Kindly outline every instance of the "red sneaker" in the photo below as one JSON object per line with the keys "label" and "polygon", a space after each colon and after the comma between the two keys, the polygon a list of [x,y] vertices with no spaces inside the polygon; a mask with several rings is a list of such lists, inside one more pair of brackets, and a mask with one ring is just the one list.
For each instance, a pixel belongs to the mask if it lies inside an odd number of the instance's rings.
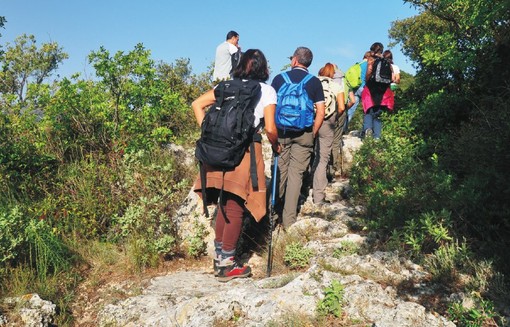
{"label": "red sneaker", "polygon": [[251,268],[248,266],[244,266],[236,262],[233,257],[227,257],[219,262],[218,266],[218,281],[222,282],[226,282],[232,279],[237,278],[243,278],[251,276]]}

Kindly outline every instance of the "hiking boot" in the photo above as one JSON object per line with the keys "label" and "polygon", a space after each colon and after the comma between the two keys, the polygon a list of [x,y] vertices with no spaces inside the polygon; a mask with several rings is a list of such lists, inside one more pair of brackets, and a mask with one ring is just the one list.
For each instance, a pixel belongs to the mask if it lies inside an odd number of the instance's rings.
{"label": "hiking boot", "polygon": [[217,277],[219,273],[219,263],[221,259],[221,254],[219,254],[215,253],[215,257],[213,259],[213,266],[214,276]]}
{"label": "hiking boot", "polygon": [[228,257],[221,260],[218,265],[218,281],[222,282],[226,282],[232,279],[236,278],[240,278],[249,277],[251,274],[251,268],[248,266],[244,266],[236,261],[233,256],[232,257]]}
{"label": "hiking boot", "polygon": [[368,138],[372,138],[373,136],[373,130],[370,128],[368,128],[365,132],[365,137]]}

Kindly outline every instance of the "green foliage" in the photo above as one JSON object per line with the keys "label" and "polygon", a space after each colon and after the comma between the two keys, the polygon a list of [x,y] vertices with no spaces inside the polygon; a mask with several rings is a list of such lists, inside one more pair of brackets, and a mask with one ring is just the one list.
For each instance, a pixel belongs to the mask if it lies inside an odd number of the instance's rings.
{"label": "green foliage", "polygon": [[285,251],[283,259],[286,265],[293,269],[298,269],[307,267],[309,265],[309,261],[313,254],[313,251],[304,247],[302,243],[295,241],[285,246]]}
{"label": "green foliage", "polygon": [[[168,147],[169,143],[191,143],[197,130],[189,104],[193,98],[210,88],[210,74],[193,75],[188,61],[180,60],[175,65],[155,64],[148,51],[140,43],[131,51],[112,54],[102,47],[88,57],[96,70],[97,80],[82,80],[79,74],[61,80],[47,81],[67,56],[55,42],[37,46],[34,36],[21,35],[14,43],[0,47],[0,138],[0,285],[2,292],[15,295],[35,291],[58,304],[63,316],[56,319],[58,324],[70,323],[66,314],[78,277],[73,267],[80,262],[65,242],[71,242],[76,249],[91,240],[107,244],[109,249],[124,250],[133,269],[137,271],[156,266],[164,259],[172,257],[179,249],[178,233],[172,217],[188,192],[194,168]],[[0,16],[0,28],[6,20]]]}
{"label": "green foliage", "polygon": [[351,182],[354,189],[366,203],[367,209],[367,217],[375,222],[377,226],[389,229],[405,225],[405,221],[419,215],[423,212],[441,209],[447,200],[443,195],[451,189],[451,177],[441,171],[435,163],[437,160],[435,156],[427,159],[424,152],[425,143],[413,134],[413,122],[414,114],[410,111],[402,111],[397,115],[384,117],[385,130],[382,139],[378,141],[367,139],[355,157],[357,164],[353,166],[351,173]]}
{"label": "green foliage", "polygon": [[20,246],[24,243],[24,228],[26,224],[23,214],[19,207],[7,208],[0,208],[0,264],[4,264],[6,261],[11,260],[17,257]]}
{"label": "green foliage", "polygon": [[63,271],[67,271],[71,267],[74,257],[68,248],[54,233],[50,226],[43,220],[36,221],[32,219],[28,224],[25,230],[25,235],[29,248],[29,257],[38,275],[40,281],[45,281],[46,277],[51,274],[57,274]]}
{"label": "green foliage", "polygon": [[[452,214],[452,231],[458,236],[462,235],[477,249],[478,255],[493,259],[498,266],[508,272],[510,268],[507,250],[510,231],[510,179],[506,167],[510,150],[509,113],[507,109],[510,93],[508,87],[510,72],[507,59],[510,54],[510,25],[507,18],[510,11],[509,1],[468,0],[440,1],[406,1],[419,9],[420,15],[393,23],[390,36],[415,63],[418,70],[415,83],[405,93],[406,110],[412,110],[415,114],[413,125],[415,134],[423,140],[423,150],[416,154],[419,158],[433,157],[432,165],[426,163],[418,168],[418,174],[441,177],[446,181],[442,199],[432,195],[430,202],[440,204]],[[418,211],[424,212],[439,211],[436,207]],[[419,207],[426,201],[416,201]]]}
{"label": "green foliage", "polygon": [[0,199],[0,204],[9,204],[13,201],[25,198],[30,198],[35,199],[41,197],[48,185],[54,177],[56,166],[56,162],[51,155],[45,155],[37,145],[37,136],[32,132],[35,127],[35,119],[34,115],[27,112],[23,114],[9,114],[0,112],[0,192],[3,196]]}
{"label": "green foliage", "polygon": [[452,321],[456,323],[460,327],[471,327],[494,326],[499,326],[498,321],[501,319],[495,310],[493,303],[489,300],[484,299],[478,295],[475,294],[475,306],[472,308],[465,308],[462,303],[456,302],[451,303],[448,309],[448,313]]}
{"label": "green foliage", "polygon": [[1,53],[0,62],[2,69],[0,72],[0,92],[3,93],[15,95],[18,103],[23,104],[25,100],[27,89],[30,83],[40,84],[51,75],[68,56],[56,42],[44,43],[38,48],[36,45],[36,40],[34,36],[24,34],[16,38],[13,45],[7,42],[5,52]]}
{"label": "green foliage", "polygon": [[111,98],[111,105],[107,108],[110,113],[113,123],[110,127],[116,138],[115,142],[131,149],[142,147],[150,147],[156,144],[161,144],[173,140],[176,135],[182,135],[192,126],[189,113],[189,107],[185,104],[177,91],[168,88],[164,80],[157,77],[156,65],[150,57],[150,51],[145,49],[142,44],[138,44],[133,51],[126,53],[120,51],[111,56],[109,51],[102,47],[98,51],[90,53],[89,60],[93,65],[98,76],[101,80],[100,84]]}
{"label": "green foliage", "polygon": [[158,265],[160,258],[155,248],[155,244],[149,239],[145,236],[131,235],[126,242],[126,252],[131,264],[131,267],[134,273],[140,273],[144,271],[148,267],[154,268]]}
{"label": "green foliage", "polygon": [[360,248],[359,244],[349,241],[342,241],[337,248],[336,247],[333,253],[333,257],[338,258],[345,256],[352,255],[358,252]]}
{"label": "green foliage", "polygon": [[56,156],[61,163],[78,161],[93,153],[107,153],[113,150],[114,145],[118,142],[113,126],[113,117],[108,105],[109,99],[107,95],[99,85],[90,81],[64,79],[57,84],[57,88],[50,102],[45,108],[39,127],[44,132],[44,136],[41,140],[47,152]]}
{"label": "green foliage", "polygon": [[458,244],[458,242],[451,242],[443,245],[436,249],[433,254],[430,255],[425,258],[425,265],[432,275],[433,279],[441,282],[450,283],[457,280],[459,276],[459,273],[471,273],[472,262],[472,254],[469,250],[465,242]]}
{"label": "green foliage", "polygon": [[207,244],[204,240],[209,233],[206,226],[200,222],[196,219],[193,224],[193,229],[194,233],[187,238],[188,245],[187,250],[188,255],[194,258],[197,258],[207,253]]}
{"label": "green foliage", "polygon": [[393,245],[397,249],[401,249],[403,244],[413,257],[420,257],[421,254],[429,254],[436,250],[441,246],[453,240],[451,235],[452,225],[450,213],[444,210],[440,212],[433,212],[425,213],[418,217],[406,221],[402,229],[394,230],[392,236]]}
{"label": "green foliage", "polygon": [[344,289],[342,284],[338,280],[333,280],[330,286],[325,288],[324,293],[324,298],[319,301],[317,305],[317,312],[321,315],[333,315],[338,318],[342,316],[342,307],[344,300]]}

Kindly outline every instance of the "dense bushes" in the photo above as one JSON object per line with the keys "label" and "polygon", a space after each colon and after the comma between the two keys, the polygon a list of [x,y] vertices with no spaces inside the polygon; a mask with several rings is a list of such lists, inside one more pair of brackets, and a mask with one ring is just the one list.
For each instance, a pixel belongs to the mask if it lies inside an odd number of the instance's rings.
{"label": "dense bushes", "polygon": [[[41,80],[28,80],[25,89],[3,90],[0,96],[0,221],[0,293],[11,294],[37,292],[58,304],[62,314],[58,319],[63,325],[69,322],[65,312],[83,268],[94,264],[95,257],[84,249],[90,246],[97,252],[125,253],[130,272],[138,272],[182,252],[176,226],[172,218],[188,192],[194,172],[182,157],[177,158],[167,145],[171,143],[186,144],[193,140],[197,130],[189,104],[190,98],[210,87],[210,74],[192,75],[188,60],[179,60],[175,65],[155,64],[150,58],[150,52],[138,44],[133,51],[111,55],[103,48],[89,56],[96,70],[97,80],[84,80],[78,75],[48,84]],[[28,56],[20,46],[7,46],[0,58],[13,80],[19,75],[8,61],[14,53]]]}
{"label": "dense bushes", "polygon": [[365,140],[352,171],[351,182],[361,202],[366,203],[366,216],[370,225],[377,229],[383,243],[391,248],[405,251],[427,266],[435,278],[449,287],[487,296],[504,306],[508,298],[503,290],[507,288],[510,271],[508,248],[510,237],[510,177],[508,170],[510,147],[510,125],[508,105],[510,90],[507,82],[510,75],[509,65],[502,64],[510,53],[509,24],[506,18],[510,9],[509,4],[501,1],[490,4],[486,1],[405,1],[416,5],[422,11],[418,16],[394,23],[390,34],[416,63],[419,69],[414,83],[403,93],[396,96],[405,98],[396,114],[385,116],[382,140]]}

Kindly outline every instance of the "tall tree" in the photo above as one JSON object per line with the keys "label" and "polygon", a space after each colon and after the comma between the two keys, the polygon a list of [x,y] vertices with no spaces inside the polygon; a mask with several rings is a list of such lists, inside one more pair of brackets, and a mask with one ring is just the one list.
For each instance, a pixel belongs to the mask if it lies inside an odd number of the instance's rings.
{"label": "tall tree", "polygon": [[16,38],[13,44],[7,43],[5,52],[0,57],[1,70],[0,73],[0,92],[8,94],[16,95],[18,102],[22,104],[25,99],[27,88],[29,84],[41,84],[49,77],[68,56],[56,42],[44,43],[39,47],[36,46],[36,40],[34,36],[24,34]]}

